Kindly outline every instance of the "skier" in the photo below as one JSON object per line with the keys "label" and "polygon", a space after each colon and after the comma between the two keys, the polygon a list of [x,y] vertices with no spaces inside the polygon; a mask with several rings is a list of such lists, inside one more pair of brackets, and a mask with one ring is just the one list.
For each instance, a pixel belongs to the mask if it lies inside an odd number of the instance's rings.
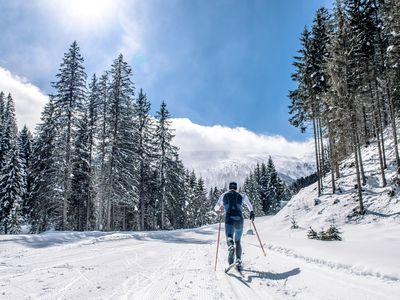
{"label": "skier", "polygon": [[241,257],[242,249],[240,240],[243,232],[243,225],[244,221],[242,212],[243,210],[242,206],[244,202],[250,212],[250,220],[254,221],[255,216],[252,205],[247,196],[248,195],[237,193],[237,183],[232,181],[229,185],[229,190],[220,196],[214,208],[215,212],[222,213],[225,211],[225,232],[228,248],[228,262],[231,266],[234,262],[235,251],[236,253],[236,259],[235,263],[238,270],[241,271]]}

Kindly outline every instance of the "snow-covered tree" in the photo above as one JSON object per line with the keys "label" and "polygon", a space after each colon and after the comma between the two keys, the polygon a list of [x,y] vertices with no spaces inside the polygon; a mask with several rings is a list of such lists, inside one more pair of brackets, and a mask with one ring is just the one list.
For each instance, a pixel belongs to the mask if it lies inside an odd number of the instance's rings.
{"label": "snow-covered tree", "polygon": [[106,201],[107,183],[109,172],[107,169],[107,163],[110,152],[110,142],[108,136],[110,133],[108,129],[109,123],[110,122],[109,115],[110,110],[109,107],[110,103],[109,98],[109,81],[108,74],[107,72],[101,76],[98,82],[97,95],[98,93],[97,112],[97,119],[95,133],[95,139],[97,142],[95,149],[96,171],[95,169],[96,205],[96,217],[97,228],[101,230],[105,228],[105,224],[104,224],[107,200]]}
{"label": "snow-covered tree", "polygon": [[174,167],[175,164],[174,159],[177,154],[178,148],[172,145],[171,143],[174,136],[171,128],[170,127],[170,114],[166,107],[166,103],[163,101],[161,105],[159,110],[156,115],[157,123],[156,127],[155,136],[157,142],[156,147],[158,153],[157,158],[157,162],[156,166],[159,171],[159,186],[161,194],[161,223],[160,225],[161,229],[164,229],[166,223],[165,216],[165,208],[167,195],[168,191],[167,186],[168,177],[172,176],[171,173],[175,172]]}
{"label": "snow-covered tree", "polygon": [[28,219],[31,226],[31,231],[37,233],[52,228],[61,229],[60,225],[62,218],[62,206],[59,205],[60,199],[62,199],[62,174],[60,170],[61,163],[56,151],[57,143],[56,141],[58,130],[55,114],[55,110],[53,97],[51,95],[49,101],[45,106],[41,116],[41,123],[37,126],[36,133],[32,146],[32,158],[29,173],[32,177],[32,184],[29,202],[31,207]]}
{"label": "snow-covered tree", "polygon": [[92,183],[91,162],[91,147],[89,123],[87,114],[84,114],[79,123],[79,128],[77,134],[72,160],[72,171],[71,194],[69,201],[69,216],[70,220],[69,222],[75,230],[88,230],[93,228],[94,222],[93,213],[94,215],[94,210],[92,196],[94,192]]}
{"label": "snow-covered tree", "polygon": [[106,166],[107,176],[105,183],[107,189],[104,194],[103,199],[106,203],[106,229],[111,230],[114,226],[114,217],[127,205],[132,209],[136,206],[137,198],[135,189],[137,181],[135,148],[136,144],[133,104],[134,86],[131,80],[132,70],[124,60],[122,54],[114,60],[109,73],[110,77],[108,110],[107,115],[106,138],[110,152],[107,158]]}
{"label": "snow-covered tree", "polygon": [[0,227],[2,232],[13,234],[19,233],[22,221],[22,198],[25,194],[25,175],[18,147],[15,142],[8,151],[5,162],[0,174]]}
{"label": "snow-covered tree", "polygon": [[29,129],[25,125],[19,134],[18,143],[20,151],[21,159],[22,166],[25,174],[25,193],[22,197],[22,212],[24,217],[28,216],[29,212],[32,208],[30,201],[30,197],[32,184],[32,176],[30,172],[31,165],[32,161],[32,145],[33,137]]}
{"label": "snow-covered tree", "polygon": [[83,64],[84,60],[80,53],[79,46],[75,40],[70,47],[67,53],[65,53],[57,75],[57,81],[53,83],[53,88],[55,89],[54,102],[55,115],[57,122],[58,131],[57,138],[57,144],[58,154],[61,159],[62,180],[63,184],[62,189],[63,196],[60,200],[60,205],[62,208],[63,213],[60,225],[62,229],[67,229],[68,200],[71,196],[71,188],[72,158],[73,146],[78,122],[79,114],[82,110],[86,95],[86,75]]}

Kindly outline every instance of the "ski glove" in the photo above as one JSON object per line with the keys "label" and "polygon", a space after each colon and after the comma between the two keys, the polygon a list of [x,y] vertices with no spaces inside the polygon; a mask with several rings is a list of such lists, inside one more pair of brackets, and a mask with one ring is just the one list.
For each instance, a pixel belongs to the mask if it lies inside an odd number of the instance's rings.
{"label": "ski glove", "polygon": [[251,211],[250,214],[250,220],[254,221],[255,217],[255,215],[253,211]]}

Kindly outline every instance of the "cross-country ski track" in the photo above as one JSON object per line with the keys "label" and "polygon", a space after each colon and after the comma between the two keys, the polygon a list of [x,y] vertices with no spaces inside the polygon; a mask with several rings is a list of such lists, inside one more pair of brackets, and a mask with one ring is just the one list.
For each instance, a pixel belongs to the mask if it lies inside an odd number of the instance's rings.
{"label": "cross-country ski track", "polygon": [[[0,237],[0,299],[7,299],[400,299],[400,280],[396,274],[370,271],[361,271],[350,264],[332,262],[327,259],[298,254],[295,250],[268,241],[268,236],[277,237],[268,228],[268,218],[258,219],[260,234],[266,248],[267,255],[265,258],[255,235],[244,235],[242,240],[244,269],[242,278],[235,269],[225,274],[227,248],[222,229],[217,268],[215,273],[214,266],[218,225],[212,225],[190,230],[151,232],[108,233],[94,232],[49,232],[39,235],[26,235],[4,236]],[[331,242],[309,241],[325,245]]]}

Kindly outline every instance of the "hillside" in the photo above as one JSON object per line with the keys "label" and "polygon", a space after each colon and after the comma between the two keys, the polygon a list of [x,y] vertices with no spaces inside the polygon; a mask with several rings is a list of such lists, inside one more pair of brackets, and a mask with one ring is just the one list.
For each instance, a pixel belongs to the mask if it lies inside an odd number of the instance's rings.
{"label": "hillside", "polygon": [[[336,194],[332,195],[331,190],[331,177],[329,172],[325,177],[323,181],[324,190],[322,195],[318,198],[317,191],[317,182],[303,189],[293,197],[286,207],[277,214],[276,221],[282,221],[288,223],[292,216],[297,220],[300,226],[305,227],[311,226],[315,227],[328,226],[333,223],[340,225],[349,224],[390,223],[394,225],[400,225],[400,197],[399,180],[400,176],[396,174],[394,147],[393,141],[389,132],[385,130],[385,143],[388,167],[385,171],[385,175],[387,182],[386,186],[382,187],[377,145],[377,141],[371,141],[370,145],[363,147],[362,152],[365,174],[367,178],[366,184],[363,188],[363,197],[366,214],[361,217],[351,216],[353,212],[359,205],[357,193],[357,189],[355,189],[356,179],[354,164],[354,157],[352,156],[342,162],[340,166],[341,177],[336,182],[338,190]],[[389,194],[392,190],[395,192],[393,197]],[[321,203],[315,206],[315,202]]]}

